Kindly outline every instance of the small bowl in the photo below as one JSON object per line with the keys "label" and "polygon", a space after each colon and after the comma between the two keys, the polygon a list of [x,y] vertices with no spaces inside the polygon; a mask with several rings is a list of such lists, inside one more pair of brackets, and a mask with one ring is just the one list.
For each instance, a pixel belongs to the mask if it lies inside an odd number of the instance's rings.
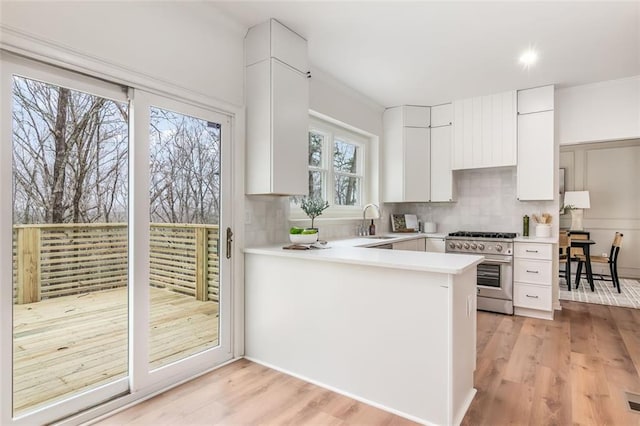
{"label": "small bowl", "polygon": [[295,244],[312,244],[318,240],[318,233],[313,233],[315,234],[289,234],[290,241]]}

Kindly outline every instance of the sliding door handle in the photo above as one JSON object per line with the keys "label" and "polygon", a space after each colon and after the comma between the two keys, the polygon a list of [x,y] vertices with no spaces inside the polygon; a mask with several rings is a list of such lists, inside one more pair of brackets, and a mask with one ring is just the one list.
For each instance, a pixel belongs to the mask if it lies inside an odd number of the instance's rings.
{"label": "sliding door handle", "polygon": [[233,233],[229,227],[226,230],[226,258],[229,259],[231,258],[231,244],[233,240],[232,237],[233,237]]}

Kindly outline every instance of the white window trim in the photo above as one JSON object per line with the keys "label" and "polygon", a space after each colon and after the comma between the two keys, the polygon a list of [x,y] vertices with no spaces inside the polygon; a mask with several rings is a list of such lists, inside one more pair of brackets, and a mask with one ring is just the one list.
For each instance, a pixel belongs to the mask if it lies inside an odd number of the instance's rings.
{"label": "white window trim", "polygon": [[[330,202],[330,207],[324,211],[320,217],[316,218],[314,222],[338,222],[342,220],[362,219],[362,207],[369,203],[374,203],[378,202],[377,191],[377,138],[366,132],[316,113],[310,113],[309,131],[315,131],[327,136],[323,150],[321,167],[308,167],[324,172],[326,178],[325,199]],[[358,160],[358,173],[353,175],[361,179],[359,199],[360,205],[351,206],[337,205],[333,204],[335,187],[333,165],[332,161],[333,144],[335,139],[358,145],[364,154]],[[292,202],[290,206],[289,221],[310,224],[310,220],[297,204]],[[337,173],[344,176],[351,176],[351,173]]]}

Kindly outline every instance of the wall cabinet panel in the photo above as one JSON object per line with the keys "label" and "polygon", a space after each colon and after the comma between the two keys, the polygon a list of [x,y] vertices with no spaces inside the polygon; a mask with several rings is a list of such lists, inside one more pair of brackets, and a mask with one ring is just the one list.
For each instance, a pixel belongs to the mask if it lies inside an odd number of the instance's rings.
{"label": "wall cabinet panel", "polygon": [[516,164],[516,91],[511,91],[502,93],[457,101],[453,102],[453,151],[452,166],[454,170],[506,166],[512,166]]}

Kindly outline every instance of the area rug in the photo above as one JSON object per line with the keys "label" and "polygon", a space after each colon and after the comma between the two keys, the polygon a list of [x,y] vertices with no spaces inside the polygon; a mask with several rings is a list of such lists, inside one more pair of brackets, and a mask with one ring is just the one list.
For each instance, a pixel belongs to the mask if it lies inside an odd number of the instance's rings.
{"label": "area rug", "polygon": [[[559,299],[566,300],[614,306],[628,307],[640,309],[640,282],[632,279],[620,279],[621,289],[622,293],[618,293],[612,283],[608,281],[594,280],[595,291],[592,292],[589,285],[586,280],[582,279],[578,289],[572,288],[572,291],[567,291],[566,280],[560,277],[559,282],[560,292]],[[571,286],[576,286],[573,282]]]}

